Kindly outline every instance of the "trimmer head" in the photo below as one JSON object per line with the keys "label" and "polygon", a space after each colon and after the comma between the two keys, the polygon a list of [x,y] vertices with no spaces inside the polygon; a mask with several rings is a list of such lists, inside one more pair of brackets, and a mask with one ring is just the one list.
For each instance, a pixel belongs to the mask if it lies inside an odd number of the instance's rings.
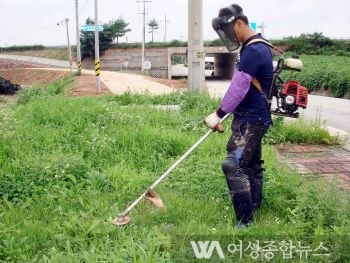
{"label": "trimmer head", "polygon": [[145,194],[145,198],[158,208],[164,209],[165,211],[165,207],[164,204],[162,200],[156,192],[152,189],[148,189],[147,193]]}
{"label": "trimmer head", "polygon": [[111,223],[114,225],[119,226],[123,226],[128,224],[131,220],[129,216],[127,215],[123,216],[120,216],[114,219],[113,219]]}
{"label": "trimmer head", "polygon": [[[150,188],[144,194],[144,198],[151,202],[152,204],[158,208],[166,210],[162,200],[159,196],[154,190]],[[128,214],[124,214],[129,212],[127,211],[123,212],[125,213],[120,214],[117,218],[113,219],[111,223],[114,225],[119,226],[123,226],[128,224],[131,220]]]}

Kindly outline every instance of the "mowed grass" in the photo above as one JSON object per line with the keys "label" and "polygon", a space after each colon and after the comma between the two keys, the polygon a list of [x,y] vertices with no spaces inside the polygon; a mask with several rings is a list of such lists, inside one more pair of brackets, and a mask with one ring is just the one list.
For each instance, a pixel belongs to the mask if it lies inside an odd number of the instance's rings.
{"label": "mowed grass", "polygon": [[[225,237],[264,241],[275,240],[311,241],[311,248],[315,249],[323,239],[331,256],[310,258],[304,261],[296,253],[293,262],[348,262],[350,251],[347,238],[350,228],[350,213],[349,194],[339,191],[336,185],[310,177],[302,177],[286,168],[271,143],[288,142],[291,136],[293,142],[322,143],[331,142],[331,137],[316,125],[299,123],[290,128],[279,119],[266,138],[263,151],[265,162],[265,180],[264,203],[251,227],[244,230],[234,229],[235,220],[224,177],[221,171],[221,162],[225,156],[225,146],[229,136],[229,120],[225,124],[227,131],[223,134],[214,133],[156,189],[166,205],[167,212],[158,210],[143,200],[130,214],[132,222],[124,227],[114,227],[110,221],[126,208],[193,144],[207,131],[202,122],[204,116],[212,112],[219,103],[207,97],[188,93],[159,96],[125,94],[120,96],[70,98],[63,95],[73,79],[67,78],[48,86],[21,91],[16,104],[10,107],[0,107],[0,262],[189,262],[195,258],[188,240],[195,236],[205,236],[213,240]],[[181,105],[181,111],[166,110],[158,105]],[[248,257],[240,262],[255,261]],[[311,134],[309,138],[305,142],[304,134]],[[267,260],[262,253],[260,263]],[[276,262],[285,262],[276,258]]]}

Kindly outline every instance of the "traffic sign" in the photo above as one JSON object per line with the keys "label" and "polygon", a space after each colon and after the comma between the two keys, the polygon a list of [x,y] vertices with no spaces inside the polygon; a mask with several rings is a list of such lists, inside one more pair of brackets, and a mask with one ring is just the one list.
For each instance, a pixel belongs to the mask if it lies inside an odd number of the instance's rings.
{"label": "traffic sign", "polygon": [[257,28],[257,26],[256,22],[252,22],[251,21],[250,26],[255,32]]}
{"label": "traffic sign", "polygon": [[[83,27],[83,31],[95,31],[95,25],[84,25]],[[98,27],[98,31],[103,31],[103,29],[104,29],[102,25],[99,25]]]}
{"label": "traffic sign", "polygon": [[151,62],[149,60],[145,60],[143,65],[144,69],[149,70],[151,67]]}

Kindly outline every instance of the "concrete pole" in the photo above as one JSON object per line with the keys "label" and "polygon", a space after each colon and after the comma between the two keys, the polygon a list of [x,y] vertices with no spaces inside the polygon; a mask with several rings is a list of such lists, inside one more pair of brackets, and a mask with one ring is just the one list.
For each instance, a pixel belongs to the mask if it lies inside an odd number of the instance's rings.
{"label": "concrete pole", "polygon": [[197,92],[199,93],[203,92],[203,86],[205,79],[204,55],[203,44],[203,0],[188,0],[188,85],[189,91]]}
{"label": "concrete pole", "polygon": [[261,28],[261,34],[264,38],[265,36],[265,32],[264,34],[265,28],[264,22],[262,22],[262,24],[258,27]]}
{"label": "concrete pole", "polygon": [[78,74],[80,74],[81,70],[81,57],[80,42],[80,38],[79,21],[78,3],[78,0],[75,0],[76,18],[76,36],[77,46],[76,44],[77,52],[77,58]]}
{"label": "concrete pole", "polygon": [[99,40],[98,21],[98,0],[95,0],[95,67],[96,85],[96,92],[99,93],[100,91],[100,66],[99,47]]}
{"label": "concrete pole", "polygon": [[164,28],[164,32],[165,30],[164,35],[164,42],[166,42],[167,28],[167,22],[166,13],[165,13]]}
{"label": "concrete pole", "polygon": [[141,64],[142,62],[141,69],[143,73],[144,71],[145,54],[145,23],[146,23],[145,19],[146,13],[145,4],[145,0],[143,0],[143,14],[142,12],[143,17],[143,21],[142,38],[142,59]]}
{"label": "concrete pole", "polygon": [[72,55],[70,43],[69,36],[68,21],[70,20],[67,18],[65,18],[66,30],[67,34],[68,50],[69,59],[70,69],[70,74],[72,74]]}

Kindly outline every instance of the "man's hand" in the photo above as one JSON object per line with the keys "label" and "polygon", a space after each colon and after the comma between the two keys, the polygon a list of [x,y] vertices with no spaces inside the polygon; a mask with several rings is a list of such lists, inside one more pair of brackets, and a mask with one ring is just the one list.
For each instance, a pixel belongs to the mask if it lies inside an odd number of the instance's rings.
{"label": "man's hand", "polygon": [[205,123],[207,127],[213,129],[222,133],[223,131],[224,133],[224,126],[220,123],[221,119],[216,113],[217,112],[215,112],[211,114],[204,119],[204,123]]}

